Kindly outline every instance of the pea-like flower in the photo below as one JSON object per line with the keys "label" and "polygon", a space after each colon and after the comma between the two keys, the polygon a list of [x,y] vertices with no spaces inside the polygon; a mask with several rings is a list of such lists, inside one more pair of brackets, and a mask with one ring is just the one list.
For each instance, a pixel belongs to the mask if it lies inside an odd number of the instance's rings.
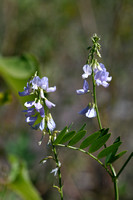
{"label": "pea-like flower", "polygon": [[90,65],[87,64],[83,66],[84,75],[83,73],[82,77],[83,79],[88,78],[88,75],[89,77],[92,73],[92,69]]}
{"label": "pea-like flower", "polygon": [[51,114],[49,112],[49,115],[47,117],[47,125],[49,130],[52,131],[55,129],[56,125],[53,119]]}
{"label": "pea-like flower", "polygon": [[81,95],[82,94],[88,93],[89,91],[89,85],[87,81],[85,80],[84,79],[83,88],[83,89],[76,90],[77,94]]}
{"label": "pea-like flower", "polygon": [[86,117],[91,118],[96,117],[96,111],[93,106],[91,109],[88,105],[87,107],[80,111],[79,114],[85,115]]}
{"label": "pea-like flower", "polygon": [[19,96],[27,96],[31,94],[32,90],[29,83],[27,83],[27,87],[24,87],[24,91],[23,92],[19,92]]}
{"label": "pea-like flower", "polygon": [[98,86],[101,85],[105,87],[108,87],[109,85],[108,81],[109,83],[112,79],[112,77],[109,77],[109,72],[107,72],[105,66],[101,63],[99,64],[101,68],[101,70],[96,69],[94,72],[95,74],[94,78],[96,82],[96,83]]}

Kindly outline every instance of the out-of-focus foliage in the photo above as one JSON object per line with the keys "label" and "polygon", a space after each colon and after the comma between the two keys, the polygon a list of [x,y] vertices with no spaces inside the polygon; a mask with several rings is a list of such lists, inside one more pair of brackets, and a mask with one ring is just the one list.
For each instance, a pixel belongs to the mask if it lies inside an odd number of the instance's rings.
{"label": "out-of-focus foliage", "polygon": [[[133,28],[132,24],[133,20],[132,8],[133,4],[133,0],[112,0],[108,1],[94,0],[4,0],[0,0],[0,53],[3,59],[8,56],[19,56],[26,52],[34,54],[41,64],[41,76],[48,76],[51,84],[57,85],[57,91],[53,98],[57,106],[52,114],[56,120],[57,128],[61,129],[73,121],[75,128],[79,128],[84,121],[88,124],[87,128],[91,133],[97,130],[97,123],[93,120],[89,120],[77,114],[88,101],[84,96],[82,100],[76,96],[75,90],[82,87],[82,82],[78,75],[82,73],[82,67],[85,63],[88,52],[84,49],[88,47],[90,41],[89,39],[95,31],[101,37],[102,49],[102,56],[110,73],[113,78],[109,87],[106,91],[101,87],[98,88],[98,102],[101,115],[102,121],[104,127],[110,127],[112,134],[115,138],[121,134],[121,140],[124,141],[122,150],[128,148],[129,152],[132,152],[133,109],[133,98],[132,87],[133,81],[132,77],[133,69],[132,65],[133,61],[132,52],[133,54]],[[45,138],[41,146],[36,145],[41,137],[40,133],[36,133],[30,130],[24,121],[24,117],[21,112],[22,108],[14,96],[12,96],[12,103],[3,105],[0,109],[1,114],[0,117],[1,124],[0,135],[0,166],[2,166],[3,160],[3,154],[6,144],[10,145],[7,149],[12,148],[13,142],[19,145],[18,138],[24,128],[30,138],[27,143],[35,157],[33,168],[29,167],[31,178],[45,200],[55,199],[56,191],[51,192],[54,177],[50,173],[51,169],[55,167],[49,162],[42,166],[38,164],[40,160],[44,158],[49,149],[47,145],[47,138]],[[111,182],[101,169],[92,161],[78,153],[73,153],[62,150],[61,157],[64,163],[63,169],[64,189],[66,199],[73,200],[81,199],[81,195],[85,199],[105,199],[112,200],[112,191],[110,190]],[[133,197],[132,192],[133,179],[132,168],[132,162],[120,178],[120,182],[121,200],[132,200]],[[9,85],[6,84],[5,76],[1,74],[0,84],[2,93],[9,92]],[[25,78],[25,82],[21,81],[21,92],[27,81]],[[25,143],[22,152],[29,151]],[[119,169],[119,163],[115,162],[116,169]],[[19,198],[10,193],[14,200]],[[25,153],[20,153],[19,156],[23,158]],[[125,156],[120,160],[123,164]],[[13,89],[11,92],[18,91]],[[4,99],[3,95],[0,99]],[[14,150],[15,155],[17,150]],[[25,159],[28,162],[27,156]],[[17,68],[16,72],[20,69]]]}
{"label": "out-of-focus foliage", "polygon": [[28,173],[28,171],[24,162],[19,160],[18,158],[10,154],[9,159],[11,166],[11,170],[9,176],[9,182],[7,186],[8,187],[12,190],[19,194],[22,198],[22,199],[27,200],[31,199],[36,200],[41,200],[41,198],[37,191],[36,190],[33,186],[31,181],[30,180]]}
{"label": "out-of-focus foliage", "polygon": [[[32,74],[33,76],[36,71],[39,71],[38,64],[34,56],[28,54],[20,57],[0,57],[0,72],[2,76],[7,83],[8,85],[16,95],[18,98],[18,91],[22,91],[24,90],[24,86],[26,86],[27,80],[31,78]],[[5,96],[8,102],[9,96],[9,95],[4,95],[3,100]]]}

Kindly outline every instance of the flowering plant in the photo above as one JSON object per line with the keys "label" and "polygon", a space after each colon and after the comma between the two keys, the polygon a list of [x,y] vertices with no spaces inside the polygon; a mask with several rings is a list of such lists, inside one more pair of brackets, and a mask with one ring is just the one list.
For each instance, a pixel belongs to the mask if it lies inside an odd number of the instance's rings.
{"label": "flowering plant", "polygon": [[[56,149],[58,146],[63,147],[70,148],[68,149],[76,150],[88,155],[98,162],[102,166],[112,179],[112,181],[114,184],[114,188],[115,200],[119,200],[118,182],[118,178],[133,155],[133,152],[130,155],[117,173],[112,164],[128,151],[117,152],[119,148],[122,143],[120,137],[116,138],[114,142],[109,147],[106,144],[111,135],[108,128],[103,128],[102,125],[99,112],[97,103],[96,90],[96,86],[102,86],[106,88],[108,87],[110,82],[112,79],[105,67],[104,64],[98,62],[98,57],[101,58],[100,49],[101,47],[99,43],[100,39],[95,33],[92,38],[92,46],[88,47],[88,58],[86,63],[83,67],[83,72],[82,76],[83,82],[83,88],[76,90],[77,95],[82,95],[86,94],[91,95],[92,102],[88,102],[87,106],[78,113],[84,115],[88,118],[92,118],[96,117],[98,122],[99,127],[98,131],[91,134],[92,135],[87,136],[84,124],[79,131],[71,130],[71,126],[67,127],[67,125],[63,130],[59,131],[56,130],[56,125],[54,121],[50,112],[50,109],[56,105],[47,99],[47,93],[54,92],[56,91],[56,86],[52,87],[49,87],[48,78],[46,77],[41,78],[35,73],[31,80],[29,80],[23,92],[19,92],[19,95],[22,96],[33,95],[33,101],[29,101],[24,104],[27,109],[23,111],[26,117],[26,122],[34,129],[39,129],[42,131],[43,135],[48,134],[49,138],[48,144],[50,144],[53,151],[53,155],[48,156],[40,161],[44,163],[49,159],[53,159],[56,164],[56,168],[51,171],[56,176],[58,176],[59,181],[59,185],[55,187],[59,190],[61,200],[63,200],[63,187],[61,177],[61,164],[58,158]],[[92,78],[92,89],[90,88],[87,80],[89,76]],[[81,143],[79,147],[73,146],[79,142]],[[92,154],[98,150],[99,152],[97,156]],[[106,158],[102,162],[101,158]],[[84,140],[84,135],[86,137]],[[86,151],[85,149],[89,147]],[[104,148],[101,150],[102,146]]]}

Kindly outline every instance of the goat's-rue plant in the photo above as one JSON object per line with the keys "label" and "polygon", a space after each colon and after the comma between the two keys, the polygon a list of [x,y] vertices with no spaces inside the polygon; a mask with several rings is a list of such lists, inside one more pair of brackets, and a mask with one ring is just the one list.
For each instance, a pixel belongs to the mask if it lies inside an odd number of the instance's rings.
{"label": "goat's-rue plant", "polygon": [[[51,92],[55,92],[57,86],[49,87],[48,82],[48,78],[44,76],[41,80],[40,77],[35,74],[24,89],[24,91],[19,93],[20,96],[33,95],[34,93],[34,97],[33,101],[25,102],[26,111],[24,110],[26,118],[26,122],[34,129],[40,129],[45,135],[46,133],[49,135],[49,139],[48,144],[51,144],[52,150],[55,156],[48,156],[40,161],[44,163],[49,159],[53,159],[56,163],[56,168],[51,171],[56,177],[58,174],[59,182],[59,186],[54,186],[59,190],[61,200],[63,200],[63,194],[61,176],[61,164],[58,158],[56,150],[56,146],[65,147],[70,149],[79,151],[90,156],[92,158],[96,160],[106,171],[112,179],[114,184],[114,188],[115,200],[119,200],[118,182],[117,181],[119,176],[125,168],[127,164],[133,156],[132,152],[123,165],[117,173],[114,168],[112,163],[117,160],[128,151],[117,152],[121,143],[120,137],[116,138],[112,145],[107,147],[106,143],[110,137],[109,128],[103,128],[102,125],[99,112],[97,103],[96,90],[96,86],[102,86],[106,88],[108,87],[112,78],[109,74],[104,65],[97,60],[101,58],[100,50],[101,46],[99,43],[100,39],[95,33],[92,38],[92,46],[88,47],[88,57],[86,63],[83,67],[83,72],[82,76],[83,82],[83,88],[75,91],[79,95],[89,95],[91,100],[86,107],[82,109],[79,113],[89,118],[97,118],[99,129],[95,132],[83,139],[86,134],[85,124],[77,131],[71,130],[71,126],[67,127],[60,131],[55,130],[56,125],[49,110],[56,105],[47,99],[47,93]],[[91,77],[92,83],[92,88],[89,87],[89,77]],[[97,156],[92,154],[98,150],[100,151]],[[80,147],[74,146],[74,145],[80,142]],[[99,160],[105,157],[104,161]],[[88,150],[84,149],[88,148]]]}
{"label": "goat's-rue plant", "polygon": [[[57,154],[55,145],[53,143],[56,138],[56,131],[54,131],[56,127],[56,125],[54,121],[50,112],[50,108],[55,107],[55,104],[48,100],[46,96],[47,96],[47,93],[54,92],[56,91],[56,86],[52,87],[49,87],[48,80],[48,78],[46,77],[41,78],[35,73],[31,80],[27,83],[27,87],[24,87],[24,91],[23,92],[19,92],[19,95],[22,96],[32,95],[34,99],[31,101],[25,102],[24,106],[28,109],[22,111],[26,113],[25,115],[26,119],[25,121],[35,130],[40,129],[45,136],[46,132],[49,136],[49,139],[48,144],[52,145],[52,149],[54,156],[49,156],[43,159],[41,162],[44,163],[49,159],[53,159],[54,160],[56,164],[56,168],[51,171],[51,173],[54,173],[54,177],[58,175],[59,181],[59,186],[55,186],[58,190],[60,194],[61,200],[63,200],[63,194],[61,176],[61,170],[60,172],[61,164],[59,160],[58,161],[58,156]],[[41,142],[40,140],[39,145],[41,145],[42,141]]]}

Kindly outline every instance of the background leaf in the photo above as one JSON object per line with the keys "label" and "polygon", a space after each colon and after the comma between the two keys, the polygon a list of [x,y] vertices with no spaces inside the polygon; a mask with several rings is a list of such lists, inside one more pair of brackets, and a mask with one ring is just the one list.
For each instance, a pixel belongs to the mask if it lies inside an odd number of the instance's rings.
{"label": "background leaf", "polygon": [[[38,63],[34,56],[33,56],[29,54],[25,54],[19,57],[0,57],[0,72],[2,76],[7,83],[8,85],[16,95],[19,99],[18,91],[23,91],[24,87],[26,84],[29,78],[37,71],[39,71]],[[26,98],[24,97],[25,98],[20,98],[20,101],[24,102],[22,101]]]}
{"label": "background leaf", "polygon": [[16,157],[10,154],[9,159],[11,165],[11,169],[9,177],[9,184],[7,186],[12,190],[17,193],[25,200],[36,199],[34,200],[39,200],[43,199],[39,196],[39,194],[34,186],[33,186],[31,181],[30,180],[27,168],[25,162],[23,161],[19,162],[21,161]]}

